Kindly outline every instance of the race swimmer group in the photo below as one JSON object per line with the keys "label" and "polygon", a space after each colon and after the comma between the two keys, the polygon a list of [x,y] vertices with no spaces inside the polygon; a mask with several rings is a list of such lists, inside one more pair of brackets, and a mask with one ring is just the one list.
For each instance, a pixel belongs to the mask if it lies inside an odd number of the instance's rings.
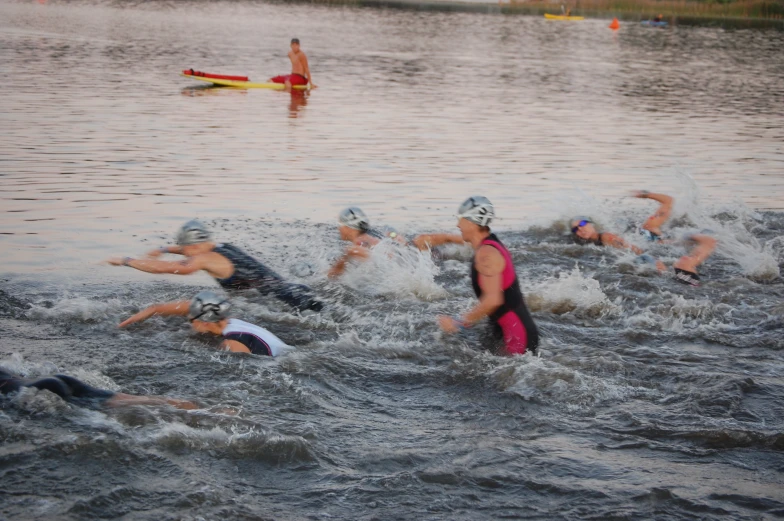
{"label": "race swimmer group", "polygon": [[[471,284],[479,303],[462,316],[438,317],[438,325],[447,334],[457,333],[488,318],[497,337],[504,340],[499,354],[512,355],[536,352],[539,342],[537,327],[526,306],[510,253],[489,227],[496,213],[492,203],[485,197],[475,196],[467,199],[458,209],[458,226],[460,234],[426,234],[405,238],[394,231],[371,227],[369,217],[358,207],[347,208],[338,215],[339,237],[349,245],[328,271],[328,278],[341,277],[349,264],[369,258],[375,246],[386,240],[403,247],[433,252],[441,245],[467,243],[475,250],[471,266]],[[307,286],[288,282],[261,262],[234,245],[214,242],[209,231],[199,221],[189,221],[178,231],[176,245],[164,247],[148,252],[148,259],[110,258],[108,264],[131,267],[146,272],[185,275],[204,270],[230,294],[251,288],[273,296],[299,310],[319,311],[324,306]],[[175,315],[188,316],[195,330],[223,337],[219,348],[231,351],[276,356],[290,347],[264,328],[229,317],[230,304],[228,299],[213,291],[203,291],[191,300],[152,305],[122,322],[119,327],[125,327],[156,315]],[[601,232],[589,217],[575,217],[570,224],[572,236],[578,243],[626,249],[638,254],[637,262],[655,266],[661,272],[668,271],[664,264],[611,232]],[[691,250],[673,264],[675,280],[690,285],[699,285],[697,267],[709,257],[716,245],[716,240],[702,233],[687,236],[683,242]],[[638,198],[657,201],[660,207],[641,227],[640,231],[650,242],[664,242],[662,228],[672,214],[673,198],[667,195],[641,191],[633,195]],[[163,253],[183,255],[182,261],[166,261],[157,259]]]}
{"label": "race swimmer group", "polygon": [[[348,264],[370,258],[374,247],[386,239],[400,246],[433,252],[440,246],[448,244],[469,244],[474,251],[471,267],[471,283],[478,302],[463,316],[438,316],[438,324],[444,333],[453,334],[474,326],[487,317],[494,333],[504,343],[498,355],[521,355],[529,351],[536,354],[539,343],[539,331],[526,306],[510,252],[489,227],[496,214],[492,203],[482,195],[467,198],[457,211],[459,234],[426,234],[406,239],[393,231],[372,228],[368,218],[360,208],[347,208],[339,214],[339,233],[342,240],[350,244],[328,272],[330,278],[341,276]],[[253,288],[263,295],[271,295],[300,311],[319,311],[324,307],[308,286],[287,282],[262,263],[234,245],[213,242],[211,234],[202,223],[192,220],[182,226],[176,237],[177,244],[148,252],[147,259],[117,257],[107,260],[110,265],[131,267],[145,272],[187,275],[203,270],[213,277],[222,288],[231,293]],[[214,291],[206,290],[187,300],[155,304],[140,311],[119,324],[121,329],[155,316],[186,316],[195,331],[221,337],[216,347],[230,352],[277,356],[293,348],[264,328],[232,317],[230,299]],[[137,396],[94,388],[72,377],[60,374],[37,379],[28,379],[0,368],[0,395],[11,394],[27,387],[50,391],[72,404],[107,408],[126,405],[171,405],[184,410],[199,407],[192,402],[157,396]],[[589,217],[576,217],[570,221],[571,234],[576,242],[629,250],[638,255],[637,262],[654,266],[662,273],[668,271],[665,265],[615,234],[600,231]],[[673,264],[675,281],[692,286],[699,286],[698,268],[716,248],[716,240],[704,233],[685,236],[682,243],[691,250]],[[641,191],[633,196],[660,202],[658,210],[641,226],[640,233],[650,242],[670,242],[663,238],[662,227],[672,214],[673,198],[666,195]],[[165,253],[185,256],[182,261],[164,261],[157,258]]]}

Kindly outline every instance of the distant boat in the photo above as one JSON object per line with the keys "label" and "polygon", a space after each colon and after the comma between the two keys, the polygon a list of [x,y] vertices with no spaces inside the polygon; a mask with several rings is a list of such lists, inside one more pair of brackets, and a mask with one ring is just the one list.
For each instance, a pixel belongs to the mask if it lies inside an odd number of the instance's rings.
{"label": "distant boat", "polygon": [[546,19],[555,20],[562,20],[577,21],[584,20],[584,16],[574,16],[558,15],[547,13],[545,13],[544,16]]}
{"label": "distant boat", "polygon": [[644,26],[657,27],[664,28],[668,26],[668,22],[664,21],[646,20],[644,20],[639,23]]}

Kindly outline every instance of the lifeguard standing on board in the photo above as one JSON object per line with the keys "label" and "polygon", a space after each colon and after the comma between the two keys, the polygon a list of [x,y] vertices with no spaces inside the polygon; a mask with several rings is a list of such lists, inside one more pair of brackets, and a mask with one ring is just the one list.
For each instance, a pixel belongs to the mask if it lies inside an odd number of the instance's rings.
{"label": "lifeguard standing on board", "polygon": [[270,78],[269,82],[285,84],[285,90],[290,93],[293,85],[304,86],[310,85],[314,90],[318,86],[313,83],[310,71],[307,57],[304,52],[300,49],[300,42],[298,38],[291,39],[291,51],[287,54],[291,61],[292,67],[291,74],[285,75],[281,75]]}

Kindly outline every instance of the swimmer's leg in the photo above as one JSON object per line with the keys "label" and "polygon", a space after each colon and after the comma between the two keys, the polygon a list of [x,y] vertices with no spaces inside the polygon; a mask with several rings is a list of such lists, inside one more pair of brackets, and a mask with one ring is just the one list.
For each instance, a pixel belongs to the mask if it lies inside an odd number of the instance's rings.
{"label": "swimmer's leg", "polygon": [[642,191],[635,195],[639,198],[650,199],[660,202],[660,206],[656,212],[645,221],[642,228],[661,237],[662,234],[661,226],[663,226],[671,216],[674,200],[671,196],[665,194],[651,193]]}
{"label": "swimmer's leg", "polygon": [[498,324],[502,329],[505,347],[505,354],[510,355],[521,354],[525,354],[528,344],[528,332],[517,314],[510,310],[498,320]]}
{"label": "swimmer's leg", "polygon": [[71,397],[71,391],[69,386],[58,377],[47,377],[32,382],[23,384],[26,387],[33,387],[40,390],[47,390],[57,395],[64,400],[68,401]]}

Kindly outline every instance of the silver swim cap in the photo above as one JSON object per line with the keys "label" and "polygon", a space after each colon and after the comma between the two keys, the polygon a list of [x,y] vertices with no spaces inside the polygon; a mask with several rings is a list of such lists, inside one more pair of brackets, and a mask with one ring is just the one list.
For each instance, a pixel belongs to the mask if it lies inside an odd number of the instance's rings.
{"label": "silver swim cap", "polygon": [[197,320],[208,322],[219,322],[224,319],[228,318],[231,305],[228,299],[212,291],[206,290],[199,293],[191,300],[188,317],[190,321]]}
{"label": "silver swim cap", "polygon": [[342,211],[339,216],[339,223],[350,228],[365,232],[370,229],[369,220],[362,210],[356,207],[349,207]]}
{"label": "silver swim cap", "polygon": [[179,246],[186,246],[210,241],[211,235],[207,228],[199,221],[194,219],[184,224],[177,233],[176,241]]}
{"label": "silver swim cap", "polygon": [[495,216],[493,204],[485,197],[481,196],[473,196],[464,201],[458,209],[457,217],[465,219],[480,226],[488,226]]}

